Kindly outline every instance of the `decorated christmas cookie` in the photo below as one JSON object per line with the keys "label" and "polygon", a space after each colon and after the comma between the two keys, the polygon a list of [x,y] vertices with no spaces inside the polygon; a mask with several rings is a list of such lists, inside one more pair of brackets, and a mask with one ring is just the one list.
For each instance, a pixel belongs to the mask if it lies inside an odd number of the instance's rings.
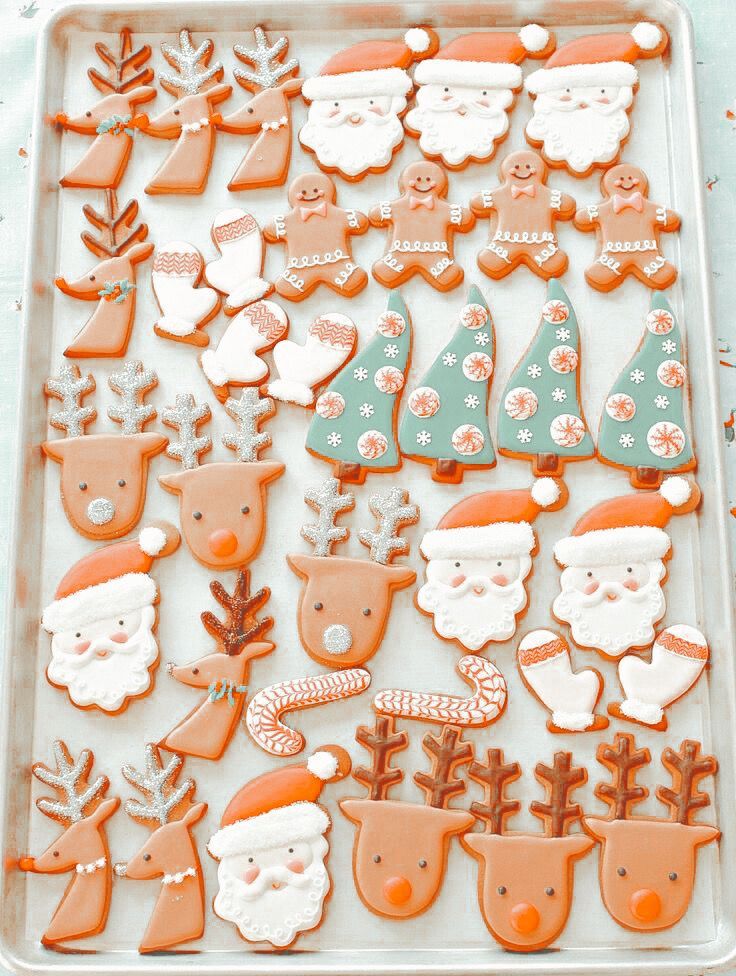
{"label": "decorated christmas cookie", "polygon": [[81,235],[82,241],[90,252],[102,259],[78,279],[70,281],[63,277],[56,277],[55,284],[64,294],[81,301],[95,301],[97,305],[92,315],[76,334],[64,353],[68,358],[121,357],[125,355],[134,320],[136,289],[136,266],[151,255],[155,245],[145,240],[149,230],[145,223],[134,224],[138,211],[138,203],[132,199],[119,210],[115,190],[105,190],[105,213],[100,213],[87,204],[82,207],[87,220],[101,235],[96,237],[86,230]]}
{"label": "decorated christmas cookie", "polygon": [[665,529],[671,517],[687,514],[697,508],[701,496],[697,486],[680,477],[673,477],[663,482],[659,491],[617,497],[599,503],[580,518],[569,537],[559,540],[554,547],[555,560],[563,569],[560,580],[560,592],[553,602],[552,612],[557,619],[569,624],[572,639],[579,647],[596,649],[605,657],[617,659],[630,650],[641,650],[650,646],[654,638],[654,627],[664,615],[666,606],[662,587],[667,575],[666,562],[671,556],[671,540]]}
{"label": "decorated christmas cookie", "polygon": [[403,170],[399,181],[400,197],[392,202],[385,201],[370,210],[369,219],[373,226],[388,228],[386,252],[373,266],[372,272],[375,279],[388,288],[394,288],[418,274],[440,291],[447,291],[459,285],[464,275],[462,268],[455,264],[453,239],[455,233],[466,233],[474,227],[475,219],[470,209],[445,201],[448,190],[447,176],[438,164],[426,161],[413,162]]}
{"label": "decorated christmas cookie", "polygon": [[502,716],[507,703],[507,687],[503,675],[492,662],[475,655],[467,655],[457,662],[457,672],[474,687],[474,694],[465,698],[444,694],[397,690],[382,691],[374,698],[374,708],[378,713],[440,724],[450,724],[455,726],[475,728],[488,726]]}
{"label": "decorated christmas cookie", "polygon": [[260,431],[261,424],[274,413],[272,401],[260,397],[256,389],[245,389],[239,400],[228,398],[224,408],[236,425],[236,433],[222,437],[223,445],[236,453],[237,461],[200,463],[201,456],[212,448],[211,438],[198,434],[198,427],[212,417],[207,403],[197,405],[192,394],[177,394],[174,407],[166,407],[162,414],[163,422],[179,432],[179,439],[167,447],[167,455],[182,462],[183,471],[159,477],[159,483],[168,491],[179,496],[181,528],[184,538],[193,555],[205,566],[219,570],[239,568],[250,562],[260,550],[266,530],[266,487],[284,473],[284,464],[276,461],[259,460],[259,453],[271,444],[271,435]]}
{"label": "decorated christmas cookie", "polygon": [[193,245],[183,241],[172,241],[155,250],[151,277],[154,293],[163,315],[154,324],[154,332],[161,337],[200,346],[207,346],[210,338],[203,330],[204,326],[215,317],[220,308],[220,299],[214,288],[200,287],[204,266],[201,254]]}
{"label": "decorated christmas cookie", "polygon": [[244,308],[229,323],[216,348],[207,350],[200,356],[200,365],[218,400],[224,404],[230,394],[230,387],[254,386],[263,382],[269,375],[269,369],[261,355],[287,336],[289,325],[288,316],[278,304],[269,300],[260,300]]}
{"label": "decorated christmas cookie", "polygon": [[110,783],[108,777],[102,774],[90,781],[94,758],[91,750],[83,749],[75,760],[62,740],[56,740],[53,745],[56,768],[52,770],[39,761],[32,766],[32,773],[39,781],[55,791],[55,798],[42,797],[36,800],[37,809],[64,827],[61,833],[39,857],[21,857],[18,862],[20,870],[43,874],[71,873],[72,877],[41,940],[44,947],[55,948],[68,942],[98,934],[105,929],[109,910],[112,882],[112,871],[106,832],[106,822],[116,811],[121,801],[117,798],[104,798]]}
{"label": "decorated christmas cookie", "polygon": [[222,756],[241,719],[247,691],[247,681],[251,661],[274,651],[274,644],[263,638],[273,625],[273,618],[266,617],[259,621],[257,615],[270,597],[270,588],[264,587],[250,594],[250,574],[248,570],[240,570],[231,595],[220,581],[214,580],[209,584],[212,595],[225,611],[225,620],[218,619],[210,610],[201,614],[202,625],[216,643],[217,649],[185,666],[168,665],[168,674],[186,686],[207,690],[207,694],[158,744],[166,750],[205,759],[217,760]]}
{"label": "decorated christmas cookie", "polygon": [[302,536],[314,546],[313,555],[293,554],[286,556],[290,567],[304,582],[298,610],[298,624],[301,641],[308,654],[315,660],[327,666],[344,668],[362,664],[373,655],[381,643],[387,624],[394,592],[412,584],[416,578],[415,572],[407,567],[391,564],[394,558],[408,552],[409,544],[400,534],[401,528],[419,521],[418,507],[408,502],[408,493],[398,488],[391,489],[388,494],[371,496],[369,504],[378,524],[376,531],[362,529],[358,538],[369,550],[369,560],[333,555],[333,547],[347,539],[350,530],[334,523],[338,515],[353,508],[355,503],[352,493],[342,494],[339,481],[332,478],[305,493],[305,501],[317,514],[317,521],[302,527]]}
{"label": "decorated christmas cookie", "polygon": [[179,48],[163,41],[161,47],[164,57],[175,72],[160,72],[159,79],[162,87],[177,99],[172,106],[147,123],[144,130],[149,136],[177,141],[173,149],[146,187],[145,192],[149,194],[201,194],[205,188],[214,151],[216,126],[222,117],[215,107],[232,93],[231,86],[220,83],[225,70],[219,61],[210,64],[214,48],[212,40],[207,38],[195,49],[189,30],[179,32]]}
{"label": "decorated christmas cookie", "polygon": [[668,747],[662,753],[662,764],[672,777],[672,787],[657,786],[656,796],[670,810],[667,818],[632,817],[631,808],[647,798],[649,789],[636,785],[636,772],[650,762],[649,749],[637,750],[633,735],[617,732],[613,745],[602,743],[597,752],[598,761],[611,772],[611,783],[598,783],[595,790],[597,797],[610,806],[608,819],[588,816],[584,818],[584,828],[601,846],[599,877],[602,900],[611,917],[624,928],[642,932],[652,932],[670,928],[682,919],[689,906],[694,884],[698,848],[719,838],[721,832],[714,826],[693,821],[694,812],[709,805],[710,798],[700,785],[704,777],[714,775],[719,767],[714,756],[702,756],[700,742],[685,739],[677,752]]}
{"label": "decorated christmas cookie", "polygon": [[224,310],[226,315],[234,315],[245,306],[265,296],[272,290],[272,286],[261,277],[264,259],[264,245],[260,227],[251,214],[239,208],[228,208],[217,213],[212,224],[211,237],[221,256],[208,262],[205,269],[205,280],[225,297]]}
{"label": "decorated christmas cookie", "polygon": [[148,694],[152,691],[154,673],[159,661],[159,650],[156,638],[158,590],[150,572],[154,560],[168,556],[179,547],[180,535],[171,524],[160,522],[144,528],[135,540],[114,543],[90,552],[75,563],[57,586],[54,599],[43,611],[42,626],[51,636],[51,658],[46,671],[49,684],[66,691],[72,704],[81,709],[95,708],[112,715],[123,712],[132,700]]}
{"label": "decorated christmas cookie", "polygon": [[350,240],[351,236],[365,233],[369,226],[367,216],[356,210],[336,206],[336,189],[333,181],[327,176],[317,173],[308,173],[297,177],[289,186],[288,202],[292,209],[288,213],[275,216],[264,228],[264,237],[270,243],[285,244],[287,252],[287,264],[276,280],[275,287],[278,294],[293,301],[303,301],[321,284],[335,292],[350,298],[360,292],[368,282],[367,274],[353,262]]}
{"label": "decorated christmas cookie", "polygon": [[649,288],[663,290],[673,284],[677,277],[677,268],[662,255],[660,248],[660,234],[679,230],[681,220],[679,215],[663,206],[655,203],[648,198],[648,178],[642,170],[629,164],[622,163],[603,174],[601,181],[602,201],[579,210],[575,216],[575,226],[582,231],[597,231],[597,255],[594,263],[585,270],[585,277],[590,286],[599,291],[608,292],[618,287],[626,276],[632,275]]}
{"label": "decorated christmas cookie", "polygon": [[204,885],[199,857],[192,829],[207,812],[207,803],[193,801],[196,783],[191,778],[177,783],[183,764],[181,756],[175,755],[164,765],[157,747],[149,743],[145,750],[145,767],[141,771],[126,763],[121,769],[127,782],[142,794],[143,799],[127,799],[124,808],[129,817],[151,829],[151,836],[127,862],[115,864],[116,876],[137,880],[160,879],[160,892],[138,951],[142,953],[162,951],[200,938],[204,930]]}
{"label": "decorated christmas cookie", "polygon": [[353,181],[361,180],[366,174],[383,172],[390,166],[394,153],[401,147],[404,137],[402,120],[413,85],[407,70],[413,63],[431,57],[440,45],[434,31],[414,26],[406,32],[401,40],[372,40],[359,42],[333,55],[323,66],[317,76],[306,79],[301,93],[309,105],[308,119],[298,135],[302,147],[313,153],[320,168]]}
{"label": "decorated christmas cookie", "polygon": [[639,80],[634,62],[639,59],[659,57],[668,46],[668,35],[656,23],[639,23],[628,33],[606,33],[575,38],[562,46],[551,56],[544,67],[527,76],[524,86],[534,101],[532,117],[526,125],[526,138],[531,145],[541,149],[546,161],[553,167],[566,167],[575,177],[586,177],[596,168],[606,168],[616,163],[630,130],[629,113],[632,107]]}
{"label": "decorated christmas cookie", "polygon": [[444,724],[438,737],[428,733],[422,740],[422,747],[431,762],[431,772],[417,771],[413,779],[425,795],[425,804],[387,799],[389,789],[403,780],[403,771],[390,765],[393,754],[408,747],[407,732],[395,732],[393,717],[377,716],[374,728],[359,726],[355,738],[371,755],[371,768],[360,766],[352,774],[369,792],[364,799],[342,799],[339,804],[343,814],[357,826],[353,854],[353,871],[357,891],[364,905],[375,914],[394,919],[412,918],[426,911],[439,894],[444,877],[452,837],[469,827],[474,818],[467,811],[451,808],[448,802],[465,792],[465,786],[456,773],[473,759],[473,746],[463,739],[459,729]]}
{"label": "decorated christmas cookie", "polygon": [[437,482],[458,483],[462,481],[465,470],[481,470],[493,467],[496,461],[488,423],[488,400],[494,367],[495,339],[493,324],[488,307],[479,289],[472,285],[466,304],[460,310],[458,326],[453,336],[437,356],[429,370],[408,393],[407,404],[399,429],[399,443],[402,455],[432,466],[431,477]]}
{"label": "decorated christmas cookie", "polygon": [[520,810],[520,801],[505,798],[506,785],[522,776],[519,763],[505,764],[502,749],[488,749],[486,763],[472,762],[467,774],[484,788],[484,801],[471,803],[471,813],[485,825],[482,833],[466,833],[461,838],[462,846],[479,862],[478,899],[484,921],[493,938],[506,949],[518,952],[529,952],[545,948],[559,937],[567,923],[573,900],[574,862],[590,851],[594,843],[584,833],[570,833],[569,828],[583,817],[581,806],[571,801],[572,792],[587,783],[587,771],[582,767],[574,767],[571,752],[555,752],[552,767],[539,762],[534,769],[534,776],[546,791],[545,802],[533,800],[528,809],[543,823],[542,834],[506,831],[505,820]]}
{"label": "decorated christmas cookie", "polygon": [[168,439],[161,434],[145,431],[144,427],[156,417],[156,410],[144,401],[145,395],[157,385],[157,375],[151,370],[146,370],[140,361],[128,361],[108,378],[109,386],[121,401],[108,409],[108,417],[121,425],[120,434],[87,434],[84,429],[97,417],[94,407],[82,405],[82,400],[96,389],[92,374],[82,377],[76,365],[65,364],[60,368],[58,376],[48,378],[44,387],[45,396],[61,400],[61,409],[50,414],[50,426],[65,432],[66,438],[46,441],[41,445],[44,455],[61,465],[60,490],[62,503],[69,522],[78,533],[95,540],[117,539],[135,527],[141,517],[145,503],[149,460],[165,448]]}
{"label": "decorated christmas cookie", "polygon": [[591,668],[576,672],[572,671],[569,648],[565,640],[556,633],[548,630],[535,630],[524,637],[518,647],[517,662],[522,679],[527,687],[551,714],[546,726],[550,732],[559,733],[594,731],[607,727],[608,718],[594,713],[603,689],[603,678],[599,672]]}
{"label": "decorated christmas cookie", "polygon": [[94,141],[81,158],[60,181],[62,187],[115,189],[123,177],[129,160],[136,131],[147,126],[148,118],[145,114],[137,114],[139,106],[154,99],[157,91],[150,84],[155,73],[147,64],[151,56],[151,47],[145,44],[134,50],[130,28],[120,30],[118,51],[114,54],[104,42],[96,42],[95,49],[104,67],[104,74],[95,67],[90,67],[87,73],[91,82],[103,97],[83,113],[72,116],[58,112],[53,121],[66,130],[94,137]]}
{"label": "decorated christmas cookie", "polygon": [[303,81],[295,76],[299,69],[299,62],[293,58],[286,60],[289,39],[282,35],[271,46],[266,34],[260,26],[254,29],[256,47],[252,48],[236,44],[233,49],[236,56],[249,67],[233,69],[233,74],[238,84],[255,95],[244,106],[223,118],[217,125],[222,131],[238,134],[258,134],[228,185],[228,190],[235,191],[280,185],[285,182],[290,165],[292,136],[290,99],[300,92]]}
{"label": "decorated christmas cookie", "polygon": [[561,276],[568,267],[568,255],[559,249],[556,227],[557,220],[571,220],[575,213],[575,200],[570,196],[547,186],[547,165],[536,152],[521,150],[507,155],[500,166],[501,185],[493,190],[485,191],[471,198],[470,207],[476,217],[491,217],[491,237],[478,256],[478,267],[492,279],[502,279],[523,264],[544,279]]}
{"label": "decorated christmas cookie", "polygon": [[235,925],[241,937],[249,942],[267,942],[279,949],[291,946],[301,933],[317,928],[322,922],[325,903],[332,887],[326,863],[330,848],[326,835],[332,825],[328,814],[317,801],[325,784],[338,781],[349,773],[351,765],[349,755],[338,746],[328,746],[312,755],[305,764],[284,766],[251,780],[233,798],[222,816],[220,828],[210,839],[207,850],[218,862],[218,890],[213,903],[214,912],[218,917]]}
{"label": "decorated christmas cookie", "polygon": [[317,390],[329,382],[353,355],[357,341],[357,332],[354,324],[348,316],[335,312],[331,312],[318,316],[309,326],[304,346],[287,339],[277,343],[273,351],[273,358],[278,376],[267,385],[266,392],[274,399],[307,407],[313,405]]}
{"label": "decorated christmas cookie", "polygon": [[555,40],[544,27],[529,23],[516,34],[508,32],[476,32],[456,37],[440,48],[436,55],[420,63],[415,70],[416,104],[406,116],[406,131],[419,139],[419,148],[427,158],[440,160],[449,169],[463,169],[471,162],[485,162],[491,159],[500,143],[507,137],[509,126],[508,115],[522,86],[521,63],[527,58],[544,59],[554,50]]}
{"label": "decorated christmas cookie", "polygon": [[388,472],[397,470],[401,466],[396,433],[398,407],[403,391],[411,354],[412,330],[408,312],[399,293],[390,294],[387,311],[379,317],[375,336],[355,358],[338,374],[317,399],[306,439],[306,449],[316,456],[333,463],[336,476],[343,481],[362,484],[368,472]]}
{"label": "decorated christmas cookie", "polygon": [[687,393],[687,377],[681,331],[666,299],[661,293],[654,293],[642,340],[635,354],[621,373],[607,396],[601,418],[598,442],[599,459],[605,463],[629,470],[632,487],[657,487],[666,474],[693,470],[697,464],[687,426],[684,409]]}
{"label": "decorated christmas cookie", "polygon": [[502,398],[498,421],[498,451],[505,456],[530,459],[534,475],[560,476],[567,462],[586,460],[595,456],[595,446],[587,426],[580,399],[581,341],[576,316],[568,297],[558,282],[553,279],[548,284],[546,301],[542,308],[541,322],[533,341],[515,368],[508,382]]}
{"label": "decorated christmas cookie", "polygon": [[435,633],[443,639],[453,641],[472,651],[478,651],[491,642],[503,642],[512,637],[528,603],[525,581],[532,571],[532,557],[537,553],[537,540],[531,524],[540,512],[560,510],[567,502],[567,491],[563,483],[551,478],[537,480],[530,489],[481,492],[467,497],[452,507],[442,518],[437,527],[424,535],[419,549],[427,561],[426,581],[416,594],[416,605],[420,611],[432,617]]}
{"label": "decorated christmas cookie", "polygon": [[652,647],[651,660],[646,662],[633,655],[627,655],[620,660],[618,667],[619,680],[626,696],[623,701],[609,704],[608,709],[609,713],[619,719],[632,721],[654,729],[664,731],[668,724],[664,709],[679,700],[696,684],[709,660],[709,649],[705,638],[699,630],[687,625],[673,625],[659,633]]}

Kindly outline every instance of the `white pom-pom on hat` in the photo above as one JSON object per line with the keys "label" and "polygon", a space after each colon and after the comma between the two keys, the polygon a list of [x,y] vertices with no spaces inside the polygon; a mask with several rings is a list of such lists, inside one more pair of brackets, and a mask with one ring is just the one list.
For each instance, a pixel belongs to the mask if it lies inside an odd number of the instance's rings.
{"label": "white pom-pom on hat", "polygon": [[165,546],[167,539],[165,532],[160,528],[156,526],[148,526],[139,533],[138,540],[139,547],[144,553],[152,557],[159,555]]}
{"label": "white pom-pom on hat", "polygon": [[415,27],[408,29],[404,35],[404,41],[407,47],[413,52],[419,54],[423,53],[428,50],[431,44],[431,36],[424,28]]}
{"label": "white pom-pom on hat", "polygon": [[307,768],[310,773],[319,779],[325,781],[331,780],[336,774],[338,770],[338,759],[333,753],[326,751],[320,751],[313,754],[307,761]]}
{"label": "white pom-pom on hat", "polygon": [[639,48],[644,51],[648,51],[655,50],[661,42],[663,37],[662,32],[657,24],[648,22],[640,22],[631,30],[631,35]]}
{"label": "white pom-pom on hat", "polygon": [[534,53],[544,50],[549,42],[549,33],[545,28],[540,25],[532,23],[522,27],[518,33],[518,37],[526,51]]}
{"label": "white pom-pom on hat", "polygon": [[553,477],[543,477],[536,480],[531,488],[531,496],[534,502],[541,508],[547,508],[553,505],[559,500],[561,493],[558,482]]}
{"label": "white pom-pom on hat", "polygon": [[674,509],[683,505],[691,498],[692,489],[690,484],[687,479],[680,477],[670,477],[664,481],[659,489],[661,495]]}

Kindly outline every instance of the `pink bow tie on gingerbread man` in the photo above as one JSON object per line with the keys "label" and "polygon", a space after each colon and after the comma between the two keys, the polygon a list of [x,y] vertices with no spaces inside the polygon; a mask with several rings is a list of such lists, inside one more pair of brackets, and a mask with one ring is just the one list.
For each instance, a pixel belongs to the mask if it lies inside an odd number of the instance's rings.
{"label": "pink bow tie on gingerbread man", "polygon": [[312,207],[306,207],[302,206],[300,209],[300,214],[302,221],[307,221],[310,217],[315,216],[326,217],[326,204],[324,200],[322,202]]}
{"label": "pink bow tie on gingerbread man", "polygon": [[613,211],[617,214],[628,207],[640,213],[643,211],[643,197],[641,191],[636,191],[627,197],[623,197],[618,194],[614,194],[613,199]]}
{"label": "pink bow tie on gingerbread man", "polygon": [[524,195],[533,198],[536,196],[536,189],[535,185],[531,184],[527,186],[523,186],[511,185],[511,195],[512,199],[516,199],[520,196]]}
{"label": "pink bow tie on gingerbread man", "polygon": [[409,203],[411,211],[423,206],[430,210],[434,209],[435,205],[435,196],[429,195],[422,197],[411,195]]}

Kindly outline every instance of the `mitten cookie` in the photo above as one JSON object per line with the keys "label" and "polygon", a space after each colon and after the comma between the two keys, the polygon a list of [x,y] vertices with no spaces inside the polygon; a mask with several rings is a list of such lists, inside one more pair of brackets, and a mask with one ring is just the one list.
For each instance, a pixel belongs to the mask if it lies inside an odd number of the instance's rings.
{"label": "mitten cookie", "polygon": [[274,399],[307,407],[313,405],[317,389],[329,382],[353,355],[357,341],[357,331],[353,322],[348,316],[334,312],[320,315],[310,324],[304,345],[300,345],[288,339],[278,342],[273,351],[273,358],[278,376],[268,384],[265,392]]}
{"label": "mitten cookie", "polygon": [[218,313],[221,299],[213,288],[199,287],[204,268],[202,256],[194,246],[184,241],[172,241],[156,249],[153,262],[151,278],[154,292],[162,314],[153,327],[156,334],[162,337],[199,346],[207,346],[209,338],[202,328]]}

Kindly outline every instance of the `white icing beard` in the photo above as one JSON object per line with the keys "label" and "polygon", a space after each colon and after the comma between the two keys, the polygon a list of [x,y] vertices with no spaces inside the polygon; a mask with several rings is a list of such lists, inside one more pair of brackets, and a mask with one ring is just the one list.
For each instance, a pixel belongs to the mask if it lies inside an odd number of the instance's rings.
{"label": "white icing beard", "polygon": [[[394,148],[402,143],[404,132],[402,123],[397,114],[407,106],[404,97],[395,97],[390,100],[390,108],[383,116],[370,112],[369,99],[350,99],[339,103],[340,112],[334,116],[328,116],[327,110],[334,102],[314,101],[310,107],[307,121],[300,133],[300,142],[314,152],[321,166],[336,169],[349,176],[355,177],[372,168],[380,168],[390,165]],[[352,125],[349,120],[352,115],[361,117],[362,124]]]}
{"label": "white icing beard", "polygon": [[[149,668],[158,658],[159,651],[153,631],[156,610],[150,605],[141,610],[141,623],[136,632],[124,643],[117,643],[104,636],[96,637],[83,654],[70,653],[61,646],[64,635],[53,635],[51,645],[52,658],[47,671],[49,679],[56,685],[68,688],[71,700],[77,705],[83,707],[94,705],[106,711],[117,711],[127,698],[140,695],[150,687],[151,679]],[[97,655],[101,651],[109,652],[107,657],[101,658]]]}
{"label": "white icing beard", "polygon": [[630,125],[626,109],[631,105],[633,94],[631,88],[620,88],[616,98],[607,105],[597,105],[594,101],[585,108],[580,108],[575,100],[569,103],[560,103],[555,96],[560,93],[539,93],[534,102],[534,114],[527,124],[526,133],[532,140],[542,142],[545,155],[552,160],[565,162],[574,172],[583,173],[593,164],[609,162],[619,153],[622,140],[628,136]]}
{"label": "white icing beard", "polygon": [[485,576],[470,576],[459,586],[453,587],[437,580],[428,580],[417,593],[417,601],[420,608],[433,615],[435,631],[443,638],[456,639],[469,650],[477,651],[492,641],[504,641],[511,637],[516,629],[516,616],[527,604],[527,595],[522,579],[517,579],[502,588]]}
{"label": "white icing beard", "polygon": [[[407,115],[407,126],[420,134],[419,144],[423,153],[432,156],[439,156],[449,165],[460,165],[472,156],[481,160],[490,158],[494,152],[496,142],[507,132],[509,125],[507,110],[514,97],[510,90],[493,91],[493,100],[489,106],[480,105],[477,100],[480,96],[479,90],[455,85],[446,93],[444,87],[436,85],[420,86],[416,96],[416,106]],[[454,96],[451,101],[443,99],[443,93]],[[465,113],[459,115],[458,108]]]}

